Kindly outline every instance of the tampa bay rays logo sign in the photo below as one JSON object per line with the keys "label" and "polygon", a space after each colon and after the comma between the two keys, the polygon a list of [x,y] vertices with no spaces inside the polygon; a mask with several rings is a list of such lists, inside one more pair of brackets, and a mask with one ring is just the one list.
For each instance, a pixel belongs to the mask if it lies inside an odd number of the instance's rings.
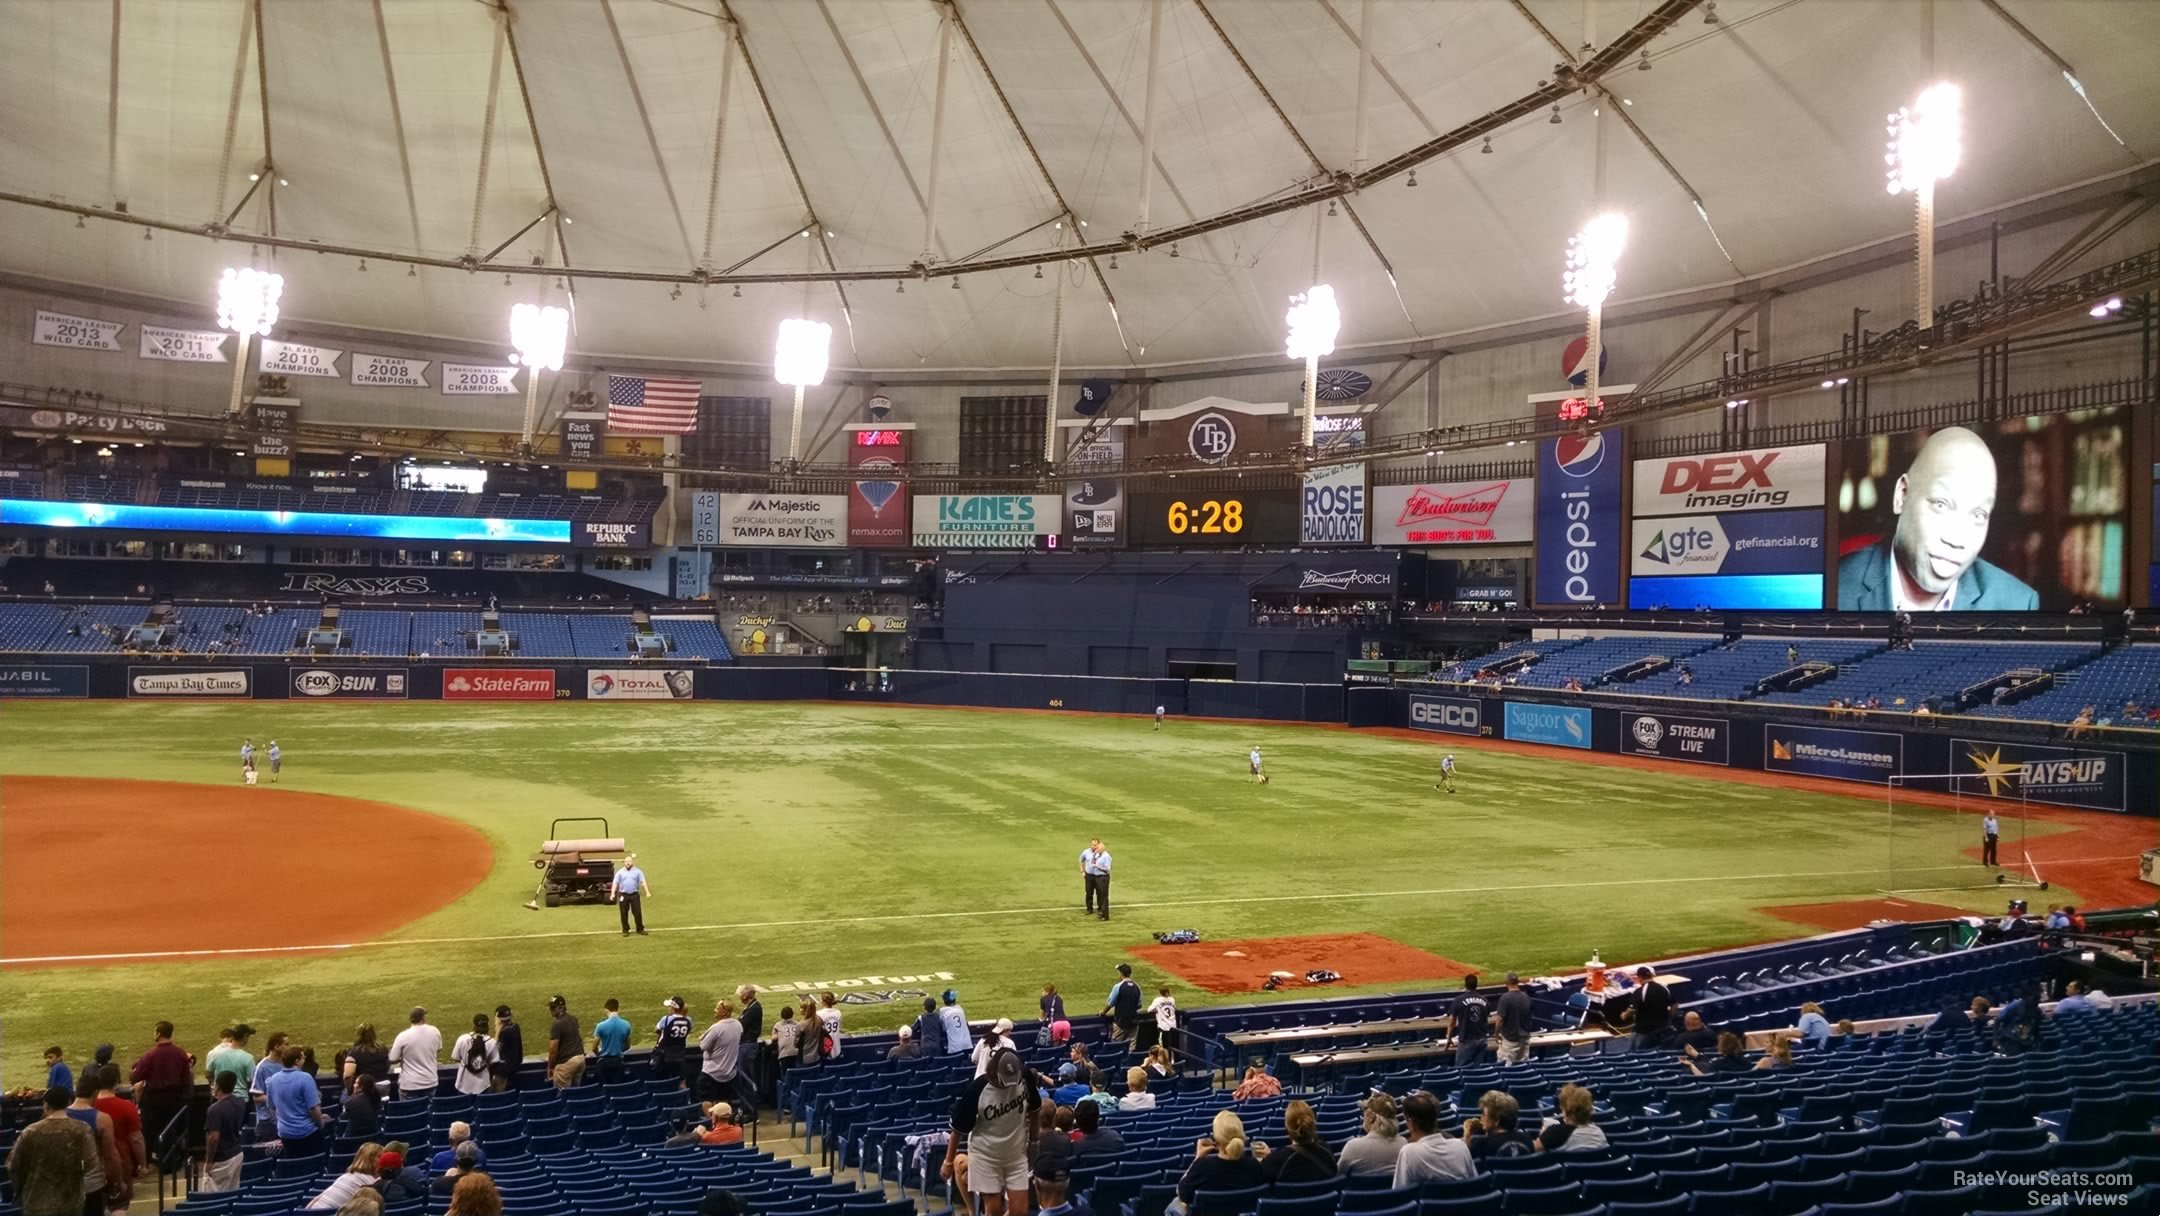
{"label": "tampa bay rays logo sign", "polygon": [[1195,459],[1205,464],[1218,464],[1227,459],[1235,450],[1237,439],[1236,425],[1222,412],[1210,409],[1194,420],[1188,431],[1188,450]]}

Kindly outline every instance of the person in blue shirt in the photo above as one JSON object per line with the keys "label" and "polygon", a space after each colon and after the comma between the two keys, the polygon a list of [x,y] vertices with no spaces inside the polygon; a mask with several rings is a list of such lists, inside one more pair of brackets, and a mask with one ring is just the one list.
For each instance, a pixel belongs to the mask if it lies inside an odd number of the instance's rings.
{"label": "person in blue shirt", "polygon": [[1802,1004],[1797,1027],[1799,1035],[1811,1045],[1819,1046],[1827,1041],[1831,1035],[1832,1027],[1819,1005],[1813,1001]]}
{"label": "person in blue shirt", "polygon": [[274,784],[278,781],[281,764],[282,754],[277,740],[273,739],[268,742],[267,750],[271,779]]}
{"label": "person in blue shirt", "polygon": [[632,1033],[631,1024],[620,1015],[618,999],[610,998],[605,1003],[606,1016],[595,1026],[593,1040],[598,1079],[604,1084],[611,1084],[622,1080],[626,1052]]}
{"label": "person in blue shirt", "polygon": [[622,934],[626,936],[630,934],[634,916],[637,934],[646,935],[646,929],[642,914],[642,900],[650,891],[650,884],[645,874],[637,865],[636,854],[626,856],[625,865],[615,873],[611,889],[611,897],[618,905]]}
{"label": "person in blue shirt", "polygon": [[2097,1012],[2098,1008],[2085,994],[2081,985],[2075,981],[2071,981],[2066,984],[2065,996],[2054,1006],[2054,1014],[2058,1017],[2083,1013]]}
{"label": "person in blue shirt", "polygon": [[45,1051],[44,1057],[48,1067],[47,1089],[64,1088],[72,1092],[75,1087],[71,1068],[64,1060],[64,1050],[59,1046],[49,1046]]}
{"label": "person in blue shirt", "polygon": [[299,1068],[305,1054],[300,1047],[287,1046],[280,1061],[281,1069],[265,1081],[267,1100],[273,1112],[277,1136],[283,1143],[283,1155],[292,1158],[318,1155],[327,1148],[326,1118],[320,1106],[320,1092],[316,1079]]}

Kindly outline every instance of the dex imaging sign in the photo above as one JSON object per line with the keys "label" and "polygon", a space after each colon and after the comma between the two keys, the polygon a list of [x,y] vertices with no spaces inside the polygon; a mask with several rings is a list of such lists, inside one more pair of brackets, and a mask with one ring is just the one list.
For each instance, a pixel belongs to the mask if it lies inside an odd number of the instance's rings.
{"label": "dex imaging sign", "polygon": [[1537,483],[1535,602],[1545,606],[1616,604],[1620,601],[1622,546],[1621,513],[1622,489],[1620,439],[1616,432],[1597,432],[1545,441],[1540,445]]}

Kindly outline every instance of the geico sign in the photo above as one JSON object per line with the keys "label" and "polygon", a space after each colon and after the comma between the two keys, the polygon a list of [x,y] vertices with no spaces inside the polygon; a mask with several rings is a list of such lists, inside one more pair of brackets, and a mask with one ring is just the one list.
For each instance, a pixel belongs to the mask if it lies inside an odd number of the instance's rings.
{"label": "geico sign", "polygon": [[1479,705],[1472,701],[1412,697],[1409,706],[1409,722],[1412,727],[1478,735],[1481,730],[1481,714]]}

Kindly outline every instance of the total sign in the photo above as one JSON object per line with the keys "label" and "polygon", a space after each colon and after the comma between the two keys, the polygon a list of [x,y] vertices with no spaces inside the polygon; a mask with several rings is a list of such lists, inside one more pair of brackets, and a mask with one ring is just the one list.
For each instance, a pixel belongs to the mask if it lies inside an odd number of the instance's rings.
{"label": "total sign", "polygon": [[1600,431],[1582,435],[1570,435],[1540,443],[1537,484],[1535,603],[1556,606],[1620,603],[1622,529],[1621,525],[1622,469],[1621,439],[1618,433]]}

